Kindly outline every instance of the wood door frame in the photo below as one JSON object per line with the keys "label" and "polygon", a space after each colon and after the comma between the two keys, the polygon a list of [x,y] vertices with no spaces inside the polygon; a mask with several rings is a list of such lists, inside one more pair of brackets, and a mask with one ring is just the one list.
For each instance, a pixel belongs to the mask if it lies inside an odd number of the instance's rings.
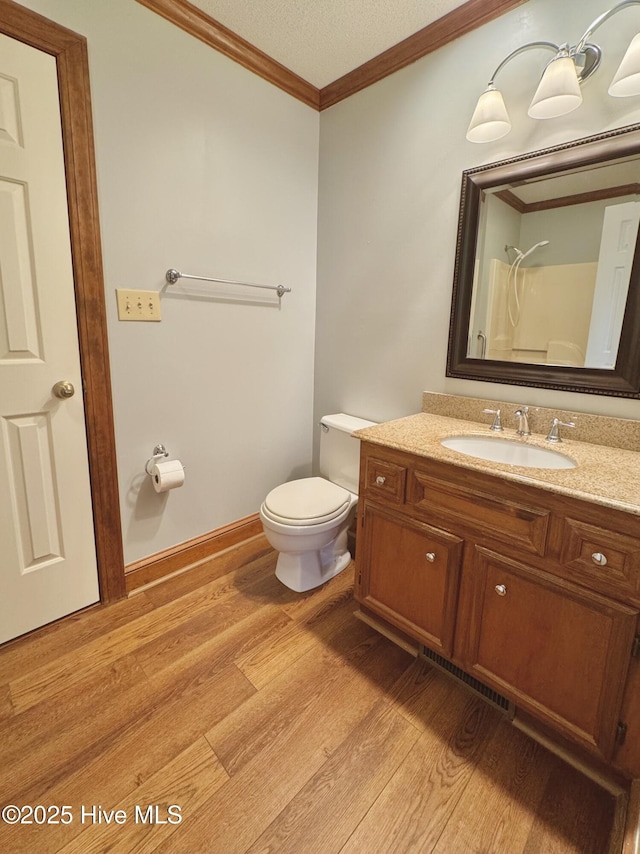
{"label": "wood door frame", "polygon": [[105,301],[97,195],[87,44],[85,38],[10,0],[0,0],[0,32],[53,56],[56,60],[60,101],[78,332],[83,383],[88,452],[100,597],[103,604],[126,596],[115,447]]}

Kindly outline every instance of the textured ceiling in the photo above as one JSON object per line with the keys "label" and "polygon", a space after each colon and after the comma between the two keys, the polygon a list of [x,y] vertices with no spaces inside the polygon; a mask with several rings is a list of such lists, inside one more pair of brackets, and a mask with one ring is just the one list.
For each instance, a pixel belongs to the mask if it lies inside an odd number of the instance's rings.
{"label": "textured ceiling", "polygon": [[463,4],[465,0],[190,0],[194,5],[317,88],[325,86]]}

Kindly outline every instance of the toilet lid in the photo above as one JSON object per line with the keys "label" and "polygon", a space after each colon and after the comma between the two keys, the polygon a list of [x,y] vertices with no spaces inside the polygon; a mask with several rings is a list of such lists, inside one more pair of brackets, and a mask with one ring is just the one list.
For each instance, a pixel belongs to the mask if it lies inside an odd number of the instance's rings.
{"label": "toilet lid", "polygon": [[351,505],[351,494],[347,490],[320,477],[313,477],[292,481],[278,486],[269,493],[264,502],[264,509],[278,521],[294,525],[320,524],[338,516]]}

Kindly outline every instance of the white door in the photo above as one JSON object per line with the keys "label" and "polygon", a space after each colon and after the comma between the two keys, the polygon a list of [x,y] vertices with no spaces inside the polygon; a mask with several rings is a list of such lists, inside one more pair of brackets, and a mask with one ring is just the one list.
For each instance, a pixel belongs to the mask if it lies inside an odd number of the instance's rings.
{"label": "white door", "polygon": [[588,368],[614,368],[616,361],[637,237],[640,217],[640,202],[629,202],[606,207],[605,211],[585,364]]}
{"label": "white door", "polygon": [[[0,34],[0,643],[97,601],[99,597],[71,257],[55,58]],[[58,381],[69,381],[76,391],[70,398],[56,397],[52,390]]]}

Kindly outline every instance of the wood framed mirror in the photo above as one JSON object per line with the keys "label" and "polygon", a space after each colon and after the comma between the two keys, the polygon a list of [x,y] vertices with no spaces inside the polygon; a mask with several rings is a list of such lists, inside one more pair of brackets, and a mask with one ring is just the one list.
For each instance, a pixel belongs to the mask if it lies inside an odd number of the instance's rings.
{"label": "wood framed mirror", "polygon": [[464,171],[463,175],[446,376],[616,396],[640,397],[640,165],[640,124]]}

